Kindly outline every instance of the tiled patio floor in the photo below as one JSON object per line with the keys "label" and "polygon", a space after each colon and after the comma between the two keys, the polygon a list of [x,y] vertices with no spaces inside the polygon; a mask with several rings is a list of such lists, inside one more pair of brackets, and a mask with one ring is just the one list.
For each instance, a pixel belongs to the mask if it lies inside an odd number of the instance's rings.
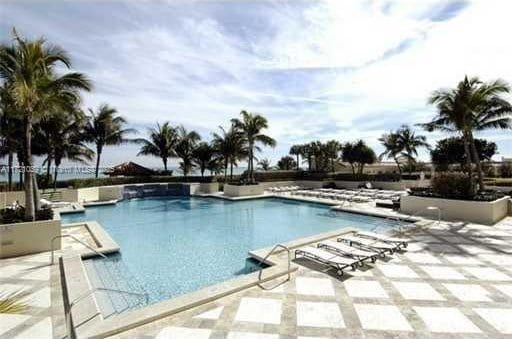
{"label": "tiled patio floor", "polygon": [[[60,333],[65,333],[63,318],[63,302],[60,284],[60,273],[57,265],[50,266],[51,257],[50,252],[0,260],[0,293],[21,292],[25,295],[23,302],[26,306],[25,310],[19,314],[0,314],[0,338],[18,338],[22,339],[33,338],[41,339],[46,338],[60,337]],[[62,234],[71,234],[83,241],[94,244],[88,232],[81,227],[64,228]],[[82,250],[84,246],[67,238],[62,238],[63,250]],[[57,256],[62,252],[57,250]]]}
{"label": "tiled patio floor", "polygon": [[289,338],[395,337],[408,338],[428,337],[445,338],[489,338],[512,337],[512,217],[492,227],[471,224],[464,226],[450,227],[443,225],[422,230],[413,237],[414,241],[405,252],[392,256],[354,272],[350,272],[340,279],[330,272],[322,272],[322,268],[301,259],[295,262],[301,267],[290,281],[271,291],[266,291],[257,287],[177,315],[154,322],[118,335],[121,338],[201,338],[208,339],[227,338],[231,339],[266,338],[280,339]]}

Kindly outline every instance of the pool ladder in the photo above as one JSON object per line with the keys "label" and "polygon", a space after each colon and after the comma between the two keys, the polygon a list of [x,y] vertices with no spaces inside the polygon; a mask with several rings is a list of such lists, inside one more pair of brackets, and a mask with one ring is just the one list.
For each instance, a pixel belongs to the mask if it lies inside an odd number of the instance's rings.
{"label": "pool ladder", "polygon": [[[271,290],[281,285],[286,282],[291,280],[291,253],[290,249],[286,246],[281,244],[277,244],[271,249],[263,259],[259,260],[261,262],[259,263],[260,269],[258,275],[258,283],[257,283],[259,287],[265,290]],[[274,286],[270,288],[267,288],[262,285],[262,277],[263,269],[262,264],[266,262],[267,260],[278,248],[284,249],[287,253],[287,279]]]}

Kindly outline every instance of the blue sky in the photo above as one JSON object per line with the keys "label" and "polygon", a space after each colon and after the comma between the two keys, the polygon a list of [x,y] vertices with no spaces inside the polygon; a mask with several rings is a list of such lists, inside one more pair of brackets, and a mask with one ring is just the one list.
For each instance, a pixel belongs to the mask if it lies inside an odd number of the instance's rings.
{"label": "blue sky", "polygon": [[[43,36],[69,51],[74,61],[74,68],[88,74],[94,83],[95,91],[84,96],[84,107],[95,107],[104,102],[114,105],[144,136],[146,127],[166,120],[197,130],[207,140],[219,125],[225,125],[243,109],[264,114],[271,124],[268,133],[278,141],[276,149],[265,149],[261,156],[276,160],[287,152],[291,144],[317,140],[337,139],[343,142],[362,138],[379,152],[381,148],[377,140],[381,134],[402,125],[428,121],[435,111],[425,103],[429,93],[437,88],[452,86],[466,74],[479,76],[485,80],[501,78],[512,83],[512,47],[510,36],[512,24],[508,17],[512,6],[509,1],[490,0],[472,1],[349,0],[315,1],[280,0],[272,1],[108,1],[3,1],[0,9],[0,38],[8,42],[10,29],[14,26],[28,37]],[[137,149],[134,145],[107,150],[104,157],[106,166],[130,159],[150,165],[160,165],[160,159],[136,157]],[[492,131],[483,135],[498,143],[501,155],[512,155],[512,133]],[[433,142],[444,135],[422,132]]]}

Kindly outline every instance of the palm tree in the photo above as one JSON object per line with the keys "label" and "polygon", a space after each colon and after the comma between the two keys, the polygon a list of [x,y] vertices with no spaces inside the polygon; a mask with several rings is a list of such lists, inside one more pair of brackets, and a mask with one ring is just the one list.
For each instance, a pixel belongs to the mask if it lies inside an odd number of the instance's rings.
{"label": "palm tree", "polygon": [[416,161],[415,158],[418,154],[417,152],[417,148],[424,147],[430,150],[430,145],[426,141],[426,136],[416,135],[407,125],[403,125],[397,132],[400,146],[402,149],[401,154],[407,158],[409,170],[409,174],[412,174],[412,164]]}
{"label": "palm tree", "polygon": [[333,172],[335,172],[336,168],[335,164],[337,159],[339,158],[339,154],[342,149],[342,146],[338,141],[334,140],[329,140],[325,145],[325,152],[327,157],[330,161],[330,165],[332,173]]}
{"label": "palm tree", "polygon": [[474,179],[472,173],[472,159],[476,164],[480,190],[484,189],[483,173],[474,140],[473,132],[493,128],[509,128],[511,124],[510,115],[512,111],[511,104],[501,96],[510,92],[510,87],[503,80],[495,80],[488,83],[484,83],[476,77],[469,78],[466,76],[454,89],[442,89],[433,92],[428,101],[436,106],[438,113],[430,122],[420,125],[429,131],[438,130],[459,133],[464,141],[464,148],[466,156],[466,166],[470,178],[471,190],[474,191]]}
{"label": "palm tree", "polygon": [[385,157],[390,158],[394,160],[398,168],[400,175],[402,174],[402,171],[399,159],[401,157],[403,148],[400,142],[400,137],[398,133],[391,132],[388,134],[384,134],[378,139],[384,147],[385,150],[379,156],[380,161]]}
{"label": "palm tree", "polygon": [[0,136],[1,140],[0,151],[0,156],[7,156],[8,178],[8,191],[12,191],[12,181],[14,158],[16,151],[20,146],[19,136],[22,134],[22,123],[14,111],[13,100],[10,96],[10,94],[5,85],[0,88]]}
{"label": "palm tree", "polygon": [[236,161],[242,159],[247,156],[247,150],[244,144],[244,140],[240,131],[238,130],[232,125],[229,130],[225,130],[222,126],[219,126],[221,133],[213,133],[213,139],[212,143],[217,152],[220,159],[224,166],[224,179],[227,180],[227,169],[229,164],[231,164],[231,180],[232,178],[232,168]]}
{"label": "palm tree", "polygon": [[96,148],[96,154],[95,177],[98,178],[101,156],[104,146],[109,145],[118,145],[130,141],[126,136],[127,134],[135,132],[133,129],[125,128],[126,120],[121,116],[117,115],[117,110],[107,104],[103,104],[98,107],[97,112],[95,112],[91,109],[89,109],[89,115],[87,123],[85,127],[85,132],[86,140],[95,144]]}
{"label": "palm tree", "polygon": [[198,146],[194,149],[193,153],[194,161],[199,167],[202,177],[204,177],[204,173],[206,169],[208,169],[209,165],[213,165],[211,163],[215,155],[215,149],[211,145],[206,142],[200,142]]}
{"label": "palm tree", "polygon": [[267,146],[275,147],[276,141],[272,138],[262,133],[262,130],[268,128],[268,123],[266,118],[256,113],[250,113],[244,110],[242,110],[240,114],[242,118],[241,120],[236,118],[231,120],[236,129],[240,130],[245,142],[248,153],[248,171],[249,183],[255,183],[254,174],[254,157],[255,150],[259,150],[258,143]]}
{"label": "palm tree", "polygon": [[348,162],[351,166],[354,177],[356,174],[356,168],[358,174],[363,174],[365,165],[374,163],[376,159],[376,156],[373,150],[365,144],[363,140],[359,140],[353,143],[348,142],[343,145],[342,154],[342,159],[344,162]]}
{"label": "palm tree", "polygon": [[299,158],[302,154],[303,153],[302,150],[303,146],[301,145],[292,145],[289,151],[290,156],[291,155],[295,155],[296,156],[297,170],[297,171],[299,170],[300,158]]}
{"label": "palm tree", "polygon": [[258,165],[261,170],[265,171],[269,171],[271,168],[271,161],[267,158],[265,158],[258,161]]}
{"label": "palm tree", "polygon": [[55,190],[56,188],[58,177],[58,170],[63,159],[65,158],[73,162],[83,163],[85,164],[93,160],[94,153],[85,143],[83,136],[83,131],[85,123],[85,115],[81,115],[74,119],[69,119],[69,115],[67,121],[63,122],[60,129],[55,133],[56,141],[54,147],[54,160],[55,164],[53,181]]}
{"label": "palm tree", "polygon": [[184,177],[186,177],[194,167],[194,151],[200,139],[201,139],[198,133],[194,131],[187,131],[184,126],[181,125],[176,129],[178,137],[178,141],[175,150],[177,157],[181,158],[180,167],[183,173]]}
{"label": "palm tree", "polygon": [[295,161],[292,156],[284,156],[278,161],[277,165],[277,168],[280,170],[290,170],[296,166]]}
{"label": "palm tree", "polygon": [[133,141],[143,144],[137,155],[153,155],[162,159],[164,166],[164,172],[168,171],[167,163],[169,158],[176,156],[175,150],[178,140],[177,130],[171,126],[169,122],[164,122],[161,126],[158,122],[156,128],[149,128],[149,139],[140,138]]}
{"label": "palm tree", "polygon": [[[23,164],[28,169],[33,168],[32,147],[32,136],[33,122],[49,113],[49,108],[71,101],[78,101],[81,89],[88,91],[92,88],[90,82],[82,73],[67,73],[59,75],[57,70],[60,65],[68,69],[71,67],[71,61],[66,52],[60,48],[49,44],[42,38],[30,41],[19,36],[13,28],[14,45],[0,47],[0,76],[5,82],[7,88],[12,98],[15,109],[19,114],[23,122],[23,147],[24,153]],[[30,221],[34,220],[37,206],[39,202],[37,198],[37,186],[32,170],[25,170],[25,219]]]}

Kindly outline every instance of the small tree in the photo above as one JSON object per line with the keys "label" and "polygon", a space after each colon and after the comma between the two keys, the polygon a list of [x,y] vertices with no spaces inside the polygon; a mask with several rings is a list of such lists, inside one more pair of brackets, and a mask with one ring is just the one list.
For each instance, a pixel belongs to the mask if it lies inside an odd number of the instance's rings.
{"label": "small tree", "polygon": [[268,158],[264,158],[258,162],[259,169],[263,170],[264,171],[269,171],[271,168],[271,162]]}
{"label": "small tree", "polygon": [[350,164],[352,171],[354,175],[358,174],[362,174],[364,170],[364,166],[367,164],[373,164],[376,160],[376,156],[374,151],[369,147],[361,140],[354,143],[347,142],[343,145],[342,150],[342,160]]}
{"label": "small tree", "polygon": [[291,170],[295,168],[296,167],[296,163],[292,156],[284,156],[278,161],[277,166],[279,170]]}
{"label": "small tree", "polygon": [[193,153],[194,161],[199,167],[202,177],[204,177],[204,173],[206,169],[207,169],[215,154],[215,149],[211,145],[206,142],[200,142],[198,146],[194,149]]}
{"label": "small tree", "polygon": [[[448,169],[450,165],[458,164],[463,170],[467,172],[467,166],[465,166],[467,162],[465,149],[464,148],[464,141],[462,137],[451,137],[444,139],[438,141],[434,149],[432,149],[430,153],[432,162],[436,167],[439,170],[443,171]],[[484,139],[474,139],[475,145],[480,159],[484,161],[489,161],[497,153],[497,146],[494,142],[490,142]]]}

